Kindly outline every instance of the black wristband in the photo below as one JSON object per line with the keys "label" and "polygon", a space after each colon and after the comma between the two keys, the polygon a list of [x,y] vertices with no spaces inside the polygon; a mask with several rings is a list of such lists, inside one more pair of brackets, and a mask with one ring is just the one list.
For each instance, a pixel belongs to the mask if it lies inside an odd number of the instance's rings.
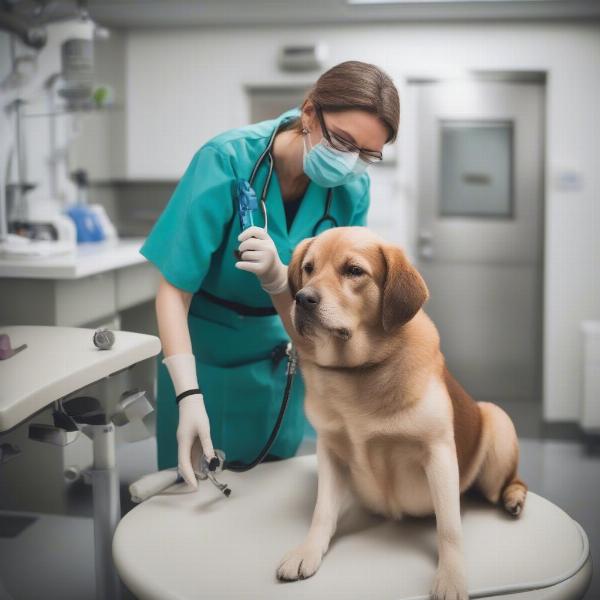
{"label": "black wristband", "polygon": [[183,392],[177,396],[175,400],[177,405],[178,405],[181,400],[186,397],[190,395],[198,394],[202,394],[202,391],[198,388],[194,388],[196,389],[190,389]]}

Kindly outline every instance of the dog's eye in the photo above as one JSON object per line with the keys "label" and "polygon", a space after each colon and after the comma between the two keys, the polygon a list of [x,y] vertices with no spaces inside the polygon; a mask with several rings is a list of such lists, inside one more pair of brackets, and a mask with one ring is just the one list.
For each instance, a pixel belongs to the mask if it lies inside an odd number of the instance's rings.
{"label": "dog's eye", "polygon": [[306,263],[303,267],[304,272],[308,274],[312,273],[314,268],[312,263]]}
{"label": "dog's eye", "polygon": [[364,270],[362,268],[355,265],[350,265],[346,270],[346,274],[353,277],[356,277],[364,274]]}

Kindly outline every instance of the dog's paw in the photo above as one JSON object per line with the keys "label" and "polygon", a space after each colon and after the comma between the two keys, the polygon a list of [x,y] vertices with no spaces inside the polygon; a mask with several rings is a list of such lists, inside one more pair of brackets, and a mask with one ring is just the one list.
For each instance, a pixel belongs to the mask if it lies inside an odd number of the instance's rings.
{"label": "dog's paw", "polygon": [[277,579],[284,581],[294,581],[300,579],[305,579],[313,575],[318,569],[322,560],[323,552],[320,547],[303,543],[286,554],[281,561],[277,569]]}
{"label": "dog's paw", "polygon": [[468,600],[468,590],[465,577],[461,574],[454,571],[450,571],[438,570],[436,575],[434,581],[430,594],[431,600]]}

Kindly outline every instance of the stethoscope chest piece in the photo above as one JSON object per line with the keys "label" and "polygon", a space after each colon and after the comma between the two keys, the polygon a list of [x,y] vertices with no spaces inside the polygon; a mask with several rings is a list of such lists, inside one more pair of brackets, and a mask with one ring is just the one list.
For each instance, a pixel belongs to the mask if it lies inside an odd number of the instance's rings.
{"label": "stethoscope chest piece", "polygon": [[209,479],[213,485],[223,493],[227,497],[231,495],[231,490],[227,485],[220,482],[216,479],[215,474],[223,471],[225,460],[225,453],[220,449],[214,449],[215,454],[216,456],[210,460],[204,455],[202,455],[199,467],[199,471],[195,471],[195,474],[198,480],[202,480]]}

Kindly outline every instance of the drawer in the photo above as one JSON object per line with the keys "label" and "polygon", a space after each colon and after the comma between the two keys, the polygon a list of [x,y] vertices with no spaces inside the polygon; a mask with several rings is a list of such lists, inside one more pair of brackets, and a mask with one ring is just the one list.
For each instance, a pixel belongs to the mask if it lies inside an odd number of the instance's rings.
{"label": "drawer", "polygon": [[159,271],[150,263],[146,263],[135,265],[117,270],[115,273],[116,283],[116,302],[117,310],[123,310],[144,302],[150,301],[155,299],[158,288],[159,278]]}
{"label": "drawer", "polygon": [[56,282],[56,325],[69,326],[80,326],[95,320],[112,315],[116,312],[115,289],[115,279],[114,272],[106,272],[74,280],[60,280]]}

